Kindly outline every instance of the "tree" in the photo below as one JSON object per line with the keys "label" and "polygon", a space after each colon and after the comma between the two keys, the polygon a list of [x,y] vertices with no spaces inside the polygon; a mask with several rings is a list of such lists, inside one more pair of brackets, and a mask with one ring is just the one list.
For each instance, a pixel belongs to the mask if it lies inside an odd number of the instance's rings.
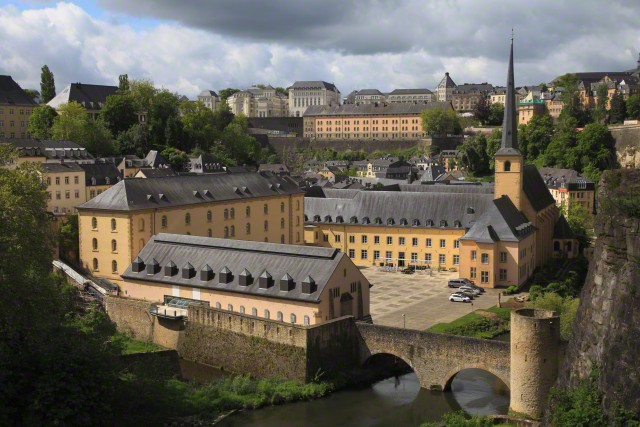
{"label": "tree", "polygon": [[150,128],[151,137],[154,144],[159,146],[167,144],[166,137],[166,126],[170,118],[179,118],[179,98],[177,94],[164,90],[160,90],[153,96],[148,112],[148,121]]}
{"label": "tree", "polygon": [[275,90],[277,94],[280,94],[285,96],[286,97],[290,96],[289,95],[288,89],[286,89],[282,87],[276,87]]}
{"label": "tree", "polygon": [[449,134],[460,134],[462,130],[460,124],[459,116],[451,109],[433,108],[424,110],[421,115],[423,128],[426,133],[434,135],[445,136]]}
{"label": "tree", "polygon": [[490,108],[491,104],[490,100],[487,95],[483,93],[480,97],[476,106],[473,113],[475,118],[482,124],[486,124],[490,116]]}
{"label": "tree", "polygon": [[140,112],[148,112],[151,106],[152,101],[157,93],[157,90],[154,86],[152,81],[143,79],[138,80],[131,80],[129,85],[131,94],[137,106],[137,110]]}
{"label": "tree", "polygon": [[592,213],[579,203],[569,201],[565,214],[568,223],[579,244],[580,252],[591,245],[591,237],[588,230],[593,227],[593,217]]}
{"label": "tree", "polygon": [[261,150],[260,144],[250,135],[246,133],[248,120],[245,115],[239,114],[233,120],[224,130],[222,134],[223,145],[229,153],[229,157],[237,164],[241,165],[246,164],[257,164],[258,157]]}
{"label": "tree", "polygon": [[495,171],[495,154],[499,149],[501,145],[502,135],[502,129],[494,129],[487,139],[486,153],[489,160],[489,168],[491,171]]}
{"label": "tree", "polygon": [[605,122],[607,109],[608,99],[609,101],[608,93],[609,89],[606,83],[602,83],[597,86],[596,91],[596,95],[597,99],[596,106],[593,112],[593,117],[595,122],[601,124]]}
{"label": "tree", "polygon": [[226,88],[219,91],[219,95],[222,101],[226,100],[228,98],[235,93],[240,92],[240,89],[230,88]]}
{"label": "tree", "polygon": [[189,162],[189,156],[184,152],[173,147],[168,147],[160,153],[170,164],[173,170],[179,172],[184,170],[187,162]]}
{"label": "tree", "polygon": [[128,74],[123,74],[119,76],[119,91],[122,92],[127,92],[130,90],[130,86],[128,76]]}
{"label": "tree", "polygon": [[610,122],[614,124],[619,123],[623,123],[626,116],[626,104],[623,95],[617,89],[611,98],[610,105],[611,105],[610,112]]}
{"label": "tree", "polygon": [[118,94],[107,96],[105,104],[101,110],[100,115],[104,122],[106,127],[111,131],[112,135],[117,135],[129,129],[138,122],[138,116],[136,103],[132,95],[128,94]]}
{"label": "tree", "polygon": [[488,172],[490,166],[489,162],[489,158],[487,154],[487,139],[483,134],[479,134],[465,139],[462,145],[458,146],[458,157],[460,164],[466,168],[470,172],[477,174],[483,174]]}
{"label": "tree", "polygon": [[58,114],[53,108],[45,104],[35,107],[29,117],[28,128],[28,133],[32,138],[47,139],[51,138],[51,128],[53,125],[54,121]]}
{"label": "tree", "polygon": [[[180,119],[188,144],[183,144],[183,149],[190,152],[193,148],[198,147],[206,151],[210,145],[220,137],[220,130],[218,130],[216,120],[216,114],[199,101],[195,103],[183,103],[181,107],[182,113]],[[168,144],[174,144],[167,138]]]}
{"label": "tree", "polygon": [[601,171],[615,166],[616,162],[615,141],[607,126],[602,124],[591,123],[586,125],[583,131],[577,135],[577,144],[574,150],[574,155],[575,161],[574,168],[580,172],[589,164]]}
{"label": "tree", "polygon": [[32,89],[24,89],[24,92],[35,102],[37,102],[38,98],[40,98],[40,93],[38,90]]}
{"label": "tree", "polygon": [[44,105],[56,96],[56,92],[55,85],[54,75],[49,69],[47,65],[44,65],[41,70],[41,88],[40,92],[42,97],[41,101]]}
{"label": "tree", "polygon": [[61,258],[66,259],[77,264],[79,261],[79,239],[78,216],[76,213],[71,215],[67,215],[65,222],[60,228],[58,235],[59,250]]}
{"label": "tree", "polygon": [[487,124],[493,126],[497,126],[502,124],[504,116],[504,105],[497,103],[492,103],[490,107],[488,122]]}
{"label": "tree", "polygon": [[561,112],[561,116],[569,115],[577,120],[579,125],[584,125],[590,121],[590,115],[589,110],[584,109],[581,101],[578,80],[574,74],[566,74],[558,79],[556,83],[556,87],[562,87],[562,90],[560,94],[560,99],[563,103],[563,107]]}
{"label": "tree", "polygon": [[527,161],[534,162],[545,152],[551,140],[554,130],[552,120],[548,114],[533,116],[527,125],[523,124],[519,126],[518,133],[518,139],[521,152]]}
{"label": "tree", "polygon": [[579,122],[575,118],[568,114],[564,115],[561,114],[552,138],[544,152],[544,155],[542,163],[546,166],[566,168],[575,168],[575,159],[570,155],[577,143],[577,133],[576,128]]}
{"label": "tree", "polygon": [[630,95],[626,102],[626,108],[627,118],[632,120],[636,120],[640,119],[640,95]]}
{"label": "tree", "polygon": [[82,106],[74,101],[60,106],[60,114],[55,118],[51,131],[52,138],[72,141],[84,147],[91,153],[96,156],[105,156],[113,153],[112,137],[102,120],[95,120],[91,119]]}
{"label": "tree", "polygon": [[232,113],[230,108],[226,100],[219,103],[215,112],[214,113],[215,126],[218,131],[221,132],[231,123],[234,118],[234,114]]}
{"label": "tree", "polygon": [[116,140],[116,152],[122,155],[136,155],[142,159],[153,147],[148,127],[146,125],[138,123],[126,131],[119,134]]}

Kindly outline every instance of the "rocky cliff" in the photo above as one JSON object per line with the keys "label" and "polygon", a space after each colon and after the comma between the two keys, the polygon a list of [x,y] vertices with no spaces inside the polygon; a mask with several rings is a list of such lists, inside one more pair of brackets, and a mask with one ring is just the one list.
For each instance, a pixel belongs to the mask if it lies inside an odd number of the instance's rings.
{"label": "rocky cliff", "polygon": [[581,300],[573,330],[573,338],[568,346],[565,360],[561,367],[558,382],[560,389],[574,386],[591,372],[593,365],[599,369],[599,388],[602,394],[605,410],[609,411],[616,405],[621,405],[630,410],[640,412],[640,170],[627,170],[606,171],[601,182],[598,201],[599,207],[595,223],[597,239],[586,283],[580,296]]}

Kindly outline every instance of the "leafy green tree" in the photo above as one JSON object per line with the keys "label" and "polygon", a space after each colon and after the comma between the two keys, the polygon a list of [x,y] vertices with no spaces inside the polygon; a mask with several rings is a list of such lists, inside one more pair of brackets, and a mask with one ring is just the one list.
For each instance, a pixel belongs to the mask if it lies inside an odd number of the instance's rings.
{"label": "leafy green tree", "polygon": [[259,143],[252,136],[247,134],[246,131],[248,124],[248,120],[245,115],[239,114],[233,120],[224,130],[222,134],[222,140],[224,145],[228,151],[230,158],[240,165],[245,164],[256,164],[261,148]]}
{"label": "leafy green tree", "polygon": [[55,118],[51,131],[52,138],[72,141],[84,147],[91,153],[96,156],[105,156],[113,153],[112,135],[101,120],[95,120],[91,119],[82,106],[74,101],[60,106],[60,114]]}
{"label": "leafy green tree", "polygon": [[518,133],[518,137],[520,149],[527,161],[534,162],[545,152],[551,140],[554,131],[552,120],[548,114],[533,116],[527,125],[523,124],[519,126]]}
{"label": "leafy green tree", "polygon": [[572,335],[572,327],[576,316],[579,303],[579,299],[569,296],[564,297],[554,292],[546,292],[539,296],[533,301],[529,305],[536,308],[555,311],[560,318],[560,333],[562,341],[568,341]]}
{"label": "leafy green tree", "polygon": [[280,94],[285,96],[286,97],[290,96],[289,95],[288,90],[282,87],[276,87],[275,90],[277,94]]}
{"label": "leafy green tree", "polygon": [[184,170],[187,162],[189,162],[189,156],[184,152],[177,149],[173,147],[168,147],[161,152],[161,154],[170,164],[172,169],[179,172]]}
{"label": "leafy green tree", "polygon": [[487,124],[493,126],[497,126],[502,124],[504,116],[504,106],[499,103],[492,103],[490,107],[489,117]]}
{"label": "leafy green tree", "polygon": [[611,106],[610,111],[610,122],[614,124],[619,123],[623,123],[626,116],[626,103],[622,94],[617,90],[613,95],[610,102]]}
{"label": "leafy green tree", "polygon": [[626,102],[626,108],[627,118],[634,120],[640,119],[640,95],[630,95]]}
{"label": "leafy green tree", "polygon": [[129,94],[115,94],[107,97],[105,104],[102,108],[100,114],[107,128],[113,135],[117,135],[122,132],[126,131],[138,122],[138,116],[136,103],[133,97]]}
{"label": "leafy green tree", "polygon": [[29,117],[28,128],[28,133],[32,138],[47,139],[51,138],[51,131],[54,121],[58,114],[53,108],[45,104],[35,107]]}
{"label": "leafy green tree", "polygon": [[154,144],[159,146],[167,144],[166,135],[166,127],[170,118],[179,118],[179,96],[166,90],[159,90],[152,99],[148,114],[148,121],[152,140]]}
{"label": "leafy green tree", "polygon": [[562,87],[562,91],[560,95],[560,99],[563,104],[562,114],[563,113],[578,119],[580,118],[580,111],[582,108],[580,98],[578,80],[575,74],[565,74],[558,79],[556,83],[556,87]]}
{"label": "leafy green tree", "polygon": [[125,93],[123,92],[128,92],[130,89],[130,85],[129,81],[128,74],[123,74],[119,76],[119,91]]}
{"label": "leafy green tree", "polygon": [[483,174],[489,171],[490,164],[488,155],[487,154],[487,139],[483,134],[479,134],[465,139],[462,145],[458,149],[458,157],[460,164],[466,168],[470,172],[477,174]]}
{"label": "leafy green tree", "polygon": [[153,147],[148,127],[146,125],[137,123],[126,131],[119,134],[116,140],[116,152],[123,155],[136,155],[139,157],[143,158]]}
{"label": "leafy green tree", "polygon": [[570,390],[566,390],[552,389],[550,397],[551,405],[550,423],[555,427],[596,426],[603,426],[612,425],[607,418],[602,408],[602,397],[598,389],[598,378],[597,371],[594,370],[588,378],[586,378],[574,388]]}
{"label": "leafy green tree", "polygon": [[138,112],[149,112],[153,100],[157,92],[152,81],[143,79],[138,80],[131,80],[129,84],[131,94],[136,103]]}
{"label": "leafy green tree", "polygon": [[216,118],[216,114],[199,101],[195,103],[184,103],[181,108],[182,112],[181,120],[184,132],[189,141],[188,147],[184,147],[187,151],[191,151],[195,146],[205,150],[215,141],[219,139],[220,133],[217,127]]}
{"label": "leafy green tree", "polygon": [[40,97],[40,93],[38,90],[32,89],[24,89],[24,92],[35,102]]}
{"label": "leafy green tree", "polygon": [[502,129],[494,129],[487,139],[487,143],[486,152],[489,162],[489,168],[491,171],[495,171],[495,154],[499,149],[501,145],[502,133]]}
{"label": "leafy green tree", "polygon": [[69,260],[76,264],[79,264],[79,240],[78,217],[77,213],[72,215],[67,215],[64,223],[60,228],[58,235],[58,240],[60,256],[65,259]]}
{"label": "leafy green tree", "polygon": [[482,124],[487,124],[491,114],[490,106],[491,104],[490,100],[486,94],[482,94],[479,99],[476,107],[473,112],[475,118]]}
{"label": "leafy green tree", "polygon": [[544,152],[543,164],[546,166],[566,168],[575,168],[575,160],[571,154],[577,143],[577,133],[576,129],[578,125],[578,120],[568,114],[560,117],[554,133],[547,147]]}
{"label": "leafy green tree", "polygon": [[421,113],[422,125],[425,132],[432,135],[445,136],[449,134],[460,134],[462,130],[459,117],[452,109],[434,108],[430,109],[427,109]]}
{"label": "leafy green tree", "polygon": [[231,123],[234,118],[234,114],[232,113],[230,108],[226,100],[219,103],[215,112],[214,113],[214,117],[216,129],[221,132]]}
{"label": "leafy green tree", "polygon": [[41,70],[41,91],[40,89],[41,97],[41,101],[44,105],[56,96],[55,82],[54,75],[50,70],[48,66],[44,65]]}
{"label": "leafy green tree", "polygon": [[574,168],[580,172],[588,165],[590,165],[602,171],[613,167],[616,163],[615,141],[607,126],[602,124],[590,123],[585,126],[583,131],[577,135],[577,144],[574,151],[574,155],[575,161]]}
{"label": "leafy green tree", "polygon": [[570,202],[567,209],[566,215],[567,221],[571,229],[579,244],[580,252],[591,245],[591,237],[589,229],[593,228],[593,217],[592,213],[580,204],[575,202],[573,203]]}
{"label": "leafy green tree", "polygon": [[218,94],[223,101],[227,99],[234,94],[241,91],[239,90],[241,89],[230,88],[227,88],[220,90]]}
{"label": "leafy green tree", "polygon": [[602,83],[597,86],[596,91],[596,95],[597,99],[596,106],[593,112],[593,117],[595,122],[601,124],[605,122],[607,111],[607,106],[609,98],[608,95],[608,87],[606,83]]}

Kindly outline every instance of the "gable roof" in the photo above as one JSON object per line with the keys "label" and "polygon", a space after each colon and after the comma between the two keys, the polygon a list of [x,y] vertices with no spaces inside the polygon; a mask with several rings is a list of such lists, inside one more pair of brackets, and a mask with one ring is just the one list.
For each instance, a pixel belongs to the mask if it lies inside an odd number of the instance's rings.
{"label": "gable roof", "polygon": [[211,90],[204,90],[199,93],[198,97],[218,97],[218,95],[215,91]]}
{"label": "gable roof", "polygon": [[154,168],[159,168],[168,167],[169,165],[168,161],[156,150],[150,150],[144,160],[149,167]]}
{"label": "gable roof", "polygon": [[[130,264],[122,275],[123,279],[130,279],[216,290],[235,293],[316,303],[320,302],[320,295],[341,261],[347,256],[337,249],[296,245],[290,245],[161,233],[153,237],[144,247],[135,261],[142,260],[146,265],[154,260],[160,265],[156,274],[148,274],[145,268],[137,274]],[[166,276],[163,267],[172,262],[180,269],[188,263],[194,267],[195,273],[192,278],[184,278],[179,272],[172,276]],[[316,287],[313,293],[302,293],[302,283],[309,275],[315,282]],[[294,279],[294,288],[288,291],[280,290],[280,279],[288,275]],[[273,278],[273,285],[267,288],[260,288],[258,278],[267,273]],[[239,275],[246,269],[250,274],[252,279],[247,286],[239,285]],[[232,277],[230,283],[220,283],[219,274],[225,268],[231,272]],[[201,280],[200,270],[209,266],[213,273],[209,280]]]}
{"label": "gable roof", "polygon": [[57,95],[46,104],[57,110],[63,104],[71,102],[76,102],[80,104],[87,110],[100,110],[105,103],[108,96],[116,94],[118,90],[117,86],[98,85],[79,83],[73,83],[66,87]]}
{"label": "gable roof", "polygon": [[77,163],[73,162],[69,162],[65,163],[41,163],[40,166],[44,173],[58,173],[79,172],[83,172],[83,170]]}
{"label": "gable roof", "polygon": [[[121,178],[120,172],[114,164],[106,163],[101,164],[83,164],[79,165],[85,172],[85,180],[86,186],[96,186],[114,184]],[[107,177],[109,182],[107,184]]]}
{"label": "gable roof", "polygon": [[532,224],[515,206],[508,196],[503,196],[497,199],[491,200],[483,214],[480,217],[460,240],[471,240],[483,243],[490,243],[498,241],[519,241],[535,231],[535,229]]}
{"label": "gable roof", "polygon": [[575,236],[572,230],[565,217],[561,214],[556,223],[554,227],[554,231],[553,238],[556,239],[575,239]]}
{"label": "gable roof", "polygon": [[13,80],[11,76],[5,75],[0,75],[0,104],[6,104],[20,106],[35,106],[36,104],[30,96]]}
{"label": "gable roof", "polygon": [[173,169],[167,167],[165,168],[148,168],[144,167],[139,170],[136,175],[141,174],[148,178],[153,178],[168,177],[179,176]]}
{"label": "gable roof", "polygon": [[445,72],[445,76],[440,82],[437,87],[438,88],[454,88],[457,86],[456,85],[450,77],[448,72]]}
{"label": "gable roof", "polygon": [[555,201],[543,179],[535,165],[531,164],[532,165],[525,165],[523,172],[523,190],[527,198],[531,204],[535,211],[540,211],[547,207],[555,203]]}
{"label": "gable roof", "polygon": [[336,92],[340,92],[337,88],[333,83],[329,83],[322,81],[296,81],[287,89],[304,90],[314,90],[325,89]]}
{"label": "gable roof", "polygon": [[277,195],[285,195],[302,193],[296,185],[279,177],[246,172],[234,174],[213,174],[140,179],[125,179],[89,201],[77,207],[79,209],[94,209],[127,211],[189,205],[227,200],[238,200]]}

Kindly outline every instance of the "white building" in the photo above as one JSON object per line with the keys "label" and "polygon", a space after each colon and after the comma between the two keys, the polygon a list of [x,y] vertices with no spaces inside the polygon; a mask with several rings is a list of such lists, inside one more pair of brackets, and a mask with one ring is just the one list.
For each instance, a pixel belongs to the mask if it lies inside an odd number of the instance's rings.
{"label": "white building", "polygon": [[437,95],[437,101],[444,102],[451,102],[453,93],[454,90],[457,86],[450,77],[448,72],[446,72],[444,77],[438,85],[436,89]]}
{"label": "white building", "polygon": [[214,111],[216,110],[220,102],[220,98],[217,93],[212,90],[203,90],[197,97],[197,101],[201,102],[208,108]]}
{"label": "white building", "polygon": [[336,106],[340,105],[341,97],[340,92],[334,84],[321,81],[296,81],[289,89],[289,116],[302,117],[308,106],[315,105],[319,105]]}
{"label": "white building", "polygon": [[434,96],[433,92],[427,89],[416,88],[418,89],[397,89],[387,94],[386,99],[387,103],[408,103],[406,102],[421,103],[432,102]]}
{"label": "white building", "polygon": [[288,102],[287,97],[277,92],[272,86],[268,85],[265,87],[252,86],[251,88],[235,93],[227,99],[228,104],[231,110],[235,114],[242,113],[249,117],[288,117]]}

